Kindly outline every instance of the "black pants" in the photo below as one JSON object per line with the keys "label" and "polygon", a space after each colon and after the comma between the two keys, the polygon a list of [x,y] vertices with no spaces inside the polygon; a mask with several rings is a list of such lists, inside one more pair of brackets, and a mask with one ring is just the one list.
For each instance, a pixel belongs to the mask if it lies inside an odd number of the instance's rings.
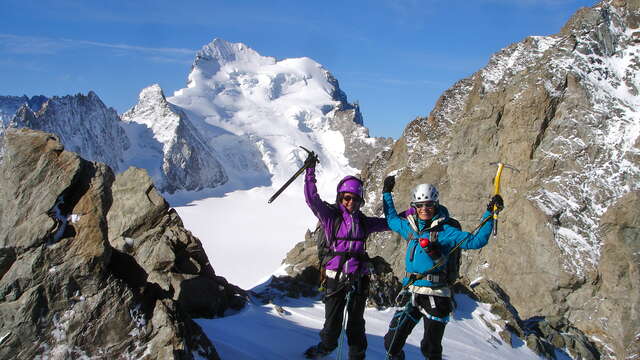
{"label": "black pants", "polygon": [[[353,282],[339,283],[332,279],[327,279],[327,293],[325,297],[325,322],[323,328],[320,333],[321,341],[319,346],[327,350],[334,350],[338,345],[338,340],[341,332],[345,307],[348,300],[346,332],[349,348],[349,359],[364,359],[367,346],[367,341],[365,333],[365,326],[364,313],[369,287],[369,277],[365,276]],[[353,289],[354,290],[348,299],[349,292]]]}
{"label": "black pants", "polygon": [[416,294],[414,304],[409,304],[402,310],[396,312],[390,324],[389,329],[384,338],[385,348],[394,359],[405,359],[402,350],[407,338],[413,329],[422,318],[424,325],[424,334],[421,343],[421,350],[425,358],[431,360],[442,360],[442,340],[446,324],[445,322],[434,320],[424,315],[420,310],[424,310],[430,315],[441,319],[447,317],[452,310],[451,298]]}

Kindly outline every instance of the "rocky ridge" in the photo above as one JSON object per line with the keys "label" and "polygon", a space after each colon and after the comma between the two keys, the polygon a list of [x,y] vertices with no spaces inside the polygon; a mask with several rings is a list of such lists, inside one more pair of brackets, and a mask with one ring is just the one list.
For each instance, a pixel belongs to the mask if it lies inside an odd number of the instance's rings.
{"label": "rocky ridge", "polygon": [[124,357],[154,359],[218,359],[214,346],[192,318],[221,316],[226,309],[242,307],[244,302],[243,292],[216,275],[199,242],[183,226],[175,211],[169,208],[144,171],[132,168],[116,176],[105,164],[86,161],[74,153],[67,151],[55,135],[26,129],[7,129],[0,141],[0,286],[0,357],[21,359],[46,358],[115,358]]}

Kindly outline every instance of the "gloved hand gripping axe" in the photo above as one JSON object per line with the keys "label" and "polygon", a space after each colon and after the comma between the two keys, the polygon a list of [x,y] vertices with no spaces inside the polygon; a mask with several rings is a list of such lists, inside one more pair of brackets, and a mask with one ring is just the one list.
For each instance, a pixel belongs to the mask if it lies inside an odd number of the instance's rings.
{"label": "gloved hand gripping axe", "polygon": [[[508,168],[517,172],[519,172],[519,170],[513,166],[500,162],[493,162],[489,165],[497,165],[498,167],[496,175],[494,179],[494,189],[493,196],[500,195],[500,187],[501,175],[504,168]],[[492,210],[493,222],[493,233],[494,237],[497,236],[498,218],[498,214],[500,210],[497,205],[494,205]]]}
{"label": "gloved hand gripping axe", "polygon": [[[300,175],[304,172],[306,168],[310,167],[308,163],[305,162],[305,163],[287,182],[279,189],[276,192],[270,199],[269,197],[268,203],[270,203],[274,201],[292,182]],[[305,147],[299,146],[301,148],[305,151],[306,151],[309,156],[311,156],[315,157],[315,162],[319,162],[317,155],[314,152],[307,149]]]}

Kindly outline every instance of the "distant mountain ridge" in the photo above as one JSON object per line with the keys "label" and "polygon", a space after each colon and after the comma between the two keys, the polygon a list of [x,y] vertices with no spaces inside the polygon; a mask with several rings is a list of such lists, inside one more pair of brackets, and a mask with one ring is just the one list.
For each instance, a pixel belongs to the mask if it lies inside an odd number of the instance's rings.
{"label": "distant mountain ridge", "polygon": [[70,151],[81,153],[89,159],[105,163],[116,171],[122,171],[124,166],[124,152],[130,147],[130,141],[121,127],[118,115],[114,109],[106,107],[94,92],[89,92],[86,96],[81,94],[73,96],[69,95],[64,97],[38,98],[36,104],[40,104],[39,110],[32,110],[35,101],[26,102],[20,106],[15,115],[8,123],[8,127],[20,128],[24,127],[41,130],[57,134]]}
{"label": "distant mountain ridge", "polygon": [[226,184],[227,190],[242,189],[282,182],[300,167],[306,155],[298,146],[303,146],[320,153],[321,165],[318,171],[335,174],[358,171],[374,155],[391,144],[391,138],[371,138],[363,124],[362,116],[357,105],[350,104],[335,78],[319,64],[308,58],[276,60],[259,54],[244,44],[215,39],[197,53],[186,86],[167,99],[159,85],[152,85],[142,90],[137,104],[119,117],[114,110],[106,107],[93,91],[86,95],[45,98],[0,96],[0,134],[5,127],[27,127],[56,133],[67,147],[90,160],[104,162],[118,172],[130,166],[146,168],[160,191],[171,193],[183,190],[191,191],[217,187]]}

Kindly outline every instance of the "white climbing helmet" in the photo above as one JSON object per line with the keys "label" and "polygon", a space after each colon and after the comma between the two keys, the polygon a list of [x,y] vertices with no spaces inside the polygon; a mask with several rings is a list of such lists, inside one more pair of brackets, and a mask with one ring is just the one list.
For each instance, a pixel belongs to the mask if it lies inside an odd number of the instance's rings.
{"label": "white climbing helmet", "polygon": [[430,201],[439,202],[439,193],[437,189],[434,185],[430,184],[418,184],[414,189],[412,195],[412,203],[416,203]]}

